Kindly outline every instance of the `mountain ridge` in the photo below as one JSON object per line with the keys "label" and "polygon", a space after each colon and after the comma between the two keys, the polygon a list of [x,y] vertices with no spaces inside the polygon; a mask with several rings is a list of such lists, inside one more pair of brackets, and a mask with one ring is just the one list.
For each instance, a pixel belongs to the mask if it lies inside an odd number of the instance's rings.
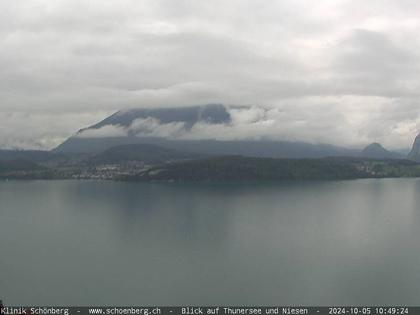
{"label": "mountain ridge", "polygon": [[155,163],[155,164],[164,163],[171,161],[190,159],[196,159],[204,157],[203,155],[166,148],[152,144],[128,144],[113,147],[88,159],[88,163],[93,165],[102,164],[120,164],[132,162]]}
{"label": "mountain ridge", "polygon": [[[315,158],[345,156],[385,159],[391,158],[402,159],[407,158],[402,154],[388,150],[378,143],[373,143],[362,149],[353,149],[327,144],[315,144],[296,141],[274,140],[228,140],[206,139],[188,140],[184,137],[171,137],[169,127],[175,126],[175,133],[179,129],[191,132],[193,126],[200,122],[212,125],[228,126],[233,120],[228,109],[233,107],[228,107],[222,104],[208,104],[195,106],[164,108],[149,108],[122,110],[118,111],[95,124],[79,130],[75,135],[69,138],[52,150],[56,153],[71,154],[83,154],[96,155],[117,146],[125,145],[146,144],[156,145],[169,149],[175,149],[209,155],[240,155],[252,157],[285,158]],[[415,141],[408,159],[420,161],[420,138]],[[95,132],[105,128],[113,128],[117,131],[114,135],[104,134],[95,135]],[[153,132],[153,128],[157,128],[160,126],[165,126],[165,133]],[[243,105],[236,108],[245,108]],[[417,146],[417,151],[413,148]]]}
{"label": "mountain ridge", "polygon": [[78,134],[90,129],[98,129],[107,125],[112,125],[117,126],[128,127],[137,119],[153,118],[157,119],[162,123],[166,123],[181,122],[185,123],[187,129],[191,128],[196,122],[203,121],[212,124],[219,124],[231,122],[231,118],[225,106],[221,104],[207,104],[205,105],[201,105],[181,107],[143,108],[135,108],[118,111],[95,124],[86,128],[80,129]]}
{"label": "mountain ridge", "polygon": [[[67,153],[78,153],[98,154],[115,146],[134,144],[152,144],[164,147],[168,149],[181,149],[185,151],[203,154],[224,155],[241,155],[257,157],[288,158],[312,158],[347,155],[355,156],[359,153],[358,150],[349,149],[327,144],[313,144],[295,141],[257,140],[191,140],[171,139],[160,136],[137,136],[134,131],[130,133],[130,128],[137,119],[154,119],[164,124],[181,123],[183,128],[190,129],[198,122],[204,122],[208,124],[225,125],[232,121],[227,106],[220,104],[208,104],[204,105],[176,108],[134,109],[116,112],[98,123],[86,128],[80,129],[76,135],[71,137],[55,148],[52,152]],[[112,127],[121,128],[128,132],[126,136],[121,135],[105,137],[82,136],[85,132],[98,130],[104,127]]]}
{"label": "mountain ridge", "polygon": [[377,159],[399,159],[403,158],[403,156],[395,152],[390,151],[384,148],[380,143],[374,142],[365,147],[361,152],[361,157]]}
{"label": "mountain ridge", "polygon": [[420,162],[420,134],[418,134],[415,139],[413,144],[412,149],[408,155],[408,159],[411,160],[418,162]]}

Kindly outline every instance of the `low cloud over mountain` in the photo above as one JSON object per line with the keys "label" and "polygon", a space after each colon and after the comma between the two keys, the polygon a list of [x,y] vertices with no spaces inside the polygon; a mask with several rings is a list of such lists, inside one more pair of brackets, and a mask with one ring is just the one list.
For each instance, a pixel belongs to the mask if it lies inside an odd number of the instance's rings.
{"label": "low cloud over mountain", "polygon": [[[329,143],[340,146],[360,147],[370,138],[352,130],[346,130],[340,122],[344,119],[338,112],[334,120],[326,121],[312,120],[313,113],[301,110],[298,114],[294,114],[286,109],[270,108],[256,105],[252,106],[238,106],[208,105],[191,107],[150,109],[137,109],[121,111],[90,127],[81,130],[75,137],[85,138],[124,137],[128,136],[143,137],[160,137],[168,139],[189,140],[262,140],[285,141],[298,141],[312,143]],[[200,117],[200,111],[212,109],[217,113],[218,117]],[[408,144],[412,140],[409,138],[403,142]],[[353,141],[349,143],[349,137],[354,136]],[[384,143],[389,143],[393,137]],[[296,104],[295,109],[300,107]],[[326,113],[329,108],[325,107]]]}
{"label": "low cloud over mountain", "polygon": [[[253,123],[234,122],[229,128],[220,131],[201,124],[196,125],[196,134],[236,138],[275,136],[313,142],[319,141],[361,147],[376,141],[391,149],[408,148],[420,129],[419,96],[420,41],[419,2],[406,0],[329,0],[317,2],[307,0],[261,1],[256,0],[212,1],[130,0],[114,1],[93,0],[87,5],[83,0],[16,0],[0,2],[0,147],[37,148],[52,148],[80,129],[122,108],[184,107],[196,104],[217,103],[247,105],[261,104],[266,110],[266,118]],[[156,127],[157,121],[142,122],[158,133],[173,132],[178,126]],[[249,113],[237,114],[246,116],[262,110],[253,108]],[[104,133],[117,133],[122,131],[107,129]]]}

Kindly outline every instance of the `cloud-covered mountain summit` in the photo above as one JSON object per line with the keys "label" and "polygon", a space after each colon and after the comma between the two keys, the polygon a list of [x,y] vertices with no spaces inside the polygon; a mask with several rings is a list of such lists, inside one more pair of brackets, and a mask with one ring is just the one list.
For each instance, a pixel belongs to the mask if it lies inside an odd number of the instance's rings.
{"label": "cloud-covered mountain summit", "polygon": [[[340,146],[360,147],[376,141],[393,150],[408,149],[411,145],[413,136],[420,128],[419,94],[420,42],[419,1],[386,0],[266,1],[250,0],[215,1],[132,0],[112,1],[90,0],[88,6],[84,0],[18,0],[0,2],[0,148],[37,149],[52,149],[77,130],[90,125],[121,108],[157,108],[168,104],[189,105],[219,102],[230,104],[262,104],[278,110],[283,116],[276,120],[276,128],[282,127],[283,140],[330,143]],[[255,130],[241,128],[245,138]],[[265,128],[262,124],[253,124],[251,129]],[[220,137],[232,130],[222,129]],[[213,128],[205,133],[212,134],[218,131]],[[101,130],[118,133],[122,130]]]}
{"label": "cloud-covered mountain summit", "polygon": [[[218,104],[207,104],[209,105],[174,108],[137,109],[133,109],[119,111],[96,124],[79,132],[80,135],[89,130],[96,130],[109,125],[129,128],[137,123],[140,130],[142,129],[141,123],[148,119],[157,121],[160,124],[182,124],[183,127],[188,130],[195,124],[199,122],[210,124],[220,124],[229,123],[231,119],[230,115],[225,106]],[[129,129],[128,132],[134,136],[135,130]]]}
{"label": "cloud-covered mountain summit", "polygon": [[116,146],[142,143],[158,145],[167,148],[212,155],[235,155],[273,157],[318,157],[344,155],[357,155],[357,151],[326,144],[313,144],[300,141],[290,141],[283,138],[288,130],[281,123],[281,112],[256,106],[250,107],[230,107],[219,104],[206,105],[180,108],[136,109],[120,111],[89,127],[81,130],[56,148],[55,151],[67,153],[99,153]]}

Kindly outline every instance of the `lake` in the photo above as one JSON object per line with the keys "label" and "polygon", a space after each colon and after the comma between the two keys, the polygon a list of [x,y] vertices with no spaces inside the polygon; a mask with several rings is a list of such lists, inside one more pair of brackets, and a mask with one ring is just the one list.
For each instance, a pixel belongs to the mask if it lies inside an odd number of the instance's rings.
{"label": "lake", "polygon": [[370,179],[349,181],[227,184],[156,184],[101,181],[0,181],[0,297],[6,304],[89,305],[337,305],[372,305],[377,304],[420,305],[420,179]]}

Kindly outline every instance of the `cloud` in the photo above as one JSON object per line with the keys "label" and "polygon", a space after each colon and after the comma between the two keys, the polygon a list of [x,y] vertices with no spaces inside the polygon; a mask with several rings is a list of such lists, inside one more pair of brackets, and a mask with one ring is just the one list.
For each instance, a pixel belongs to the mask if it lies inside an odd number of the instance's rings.
{"label": "cloud", "polygon": [[[368,115],[360,115],[360,108],[365,107],[365,102],[380,103],[387,100],[378,100],[374,97],[369,99],[353,97],[345,97],[341,99],[342,106],[338,108],[330,105],[335,101],[335,97],[305,103],[304,105],[291,102],[280,109],[276,107],[252,106],[232,106],[227,108],[231,118],[230,123],[218,124],[210,124],[204,121],[199,121],[189,128],[182,122],[163,123],[156,118],[148,117],[134,120],[129,126],[107,125],[97,129],[86,129],[76,136],[86,138],[131,136],[144,137],[161,137],[169,139],[186,140],[200,140],[204,139],[223,140],[273,140],[302,141],[310,143],[329,143],[340,146],[349,146],[355,148],[360,148],[372,142],[380,142],[388,148],[399,149],[408,148],[412,143],[413,139],[404,135],[414,134],[420,126],[420,117],[416,116],[410,104],[388,104],[370,107]],[[392,113],[382,108],[395,106],[396,111]],[[407,108],[401,112],[397,112],[397,108]],[[320,119],[312,119],[315,115]],[[328,119],[334,117],[333,121]]]}
{"label": "cloud", "polygon": [[138,119],[134,120],[132,124],[128,128],[126,133],[131,134],[138,136],[163,137],[166,138],[177,138],[187,132],[185,127],[185,123],[181,122],[166,123],[162,123],[158,120],[150,117],[143,119]]}
{"label": "cloud", "polygon": [[[102,114],[132,107],[161,107],[213,103],[259,105],[278,110],[279,123],[271,126],[254,111],[241,114],[266,123],[239,123],[242,136],[265,132],[280,138],[288,137],[330,142],[338,141],[345,145],[379,140],[395,147],[406,146],[418,131],[419,103],[420,38],[419,2],[411,0],[326,0],[315,2],[308,0],[261,1],[255,0],[212,1],[198,0],[146,0],[142,1],[80,0],[16,0],[0,2],[0,118],[12,115],[14,123],[0,121],[17,137],[0,137],[0,147],[34,147],[51,148],[58,140],[90,124],[84,117],[88,111],[99,120]],[[12,113],[27,115],[37,112],[33,125]],[[29,124],[35,131],[30,130],[24,126]]]}
{"label": "cloud", "polygon": [[40,149],[53,148],[61,143],[75,133],[73,132],[81,125],[90,125],[102,117],[111,114],[107,111],[63,112],[50,112],[46,113],[42,111],[21,112],[23,111],[3,112],[0,111],[0,149]]}
{"label": "cloud", "polygon": [[93,138],[116,137],[136,136],[139,137],[159,137],[175,139],[184,135],[187,131],[183,122],[163,123],[157,119],[150,117],[142,119],[144,118],[135,119],[129,126],[113,125],[106,125],[99,128],[83,129],[74,136],[81,138]]}
{"label": "cloud", "polygon": [[119,126],[113,125],[106,125],[102,127],[95,129],[87,129],[77,134],[76,133],[76,137],[81,138],[95,138],[114,137],[123,137],[127,136],[127,132],[126,132],[125,128]]}

